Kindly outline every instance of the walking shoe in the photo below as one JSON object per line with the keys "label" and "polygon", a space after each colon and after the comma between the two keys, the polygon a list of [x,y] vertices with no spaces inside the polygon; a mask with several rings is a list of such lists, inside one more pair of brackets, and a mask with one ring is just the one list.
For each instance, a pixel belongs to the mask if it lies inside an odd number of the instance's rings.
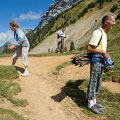
{"label": "walking shoe", "polygon": [[98,108],[105,109],[105,106],[97,102],[96,102],[95,106]]}
{"label": "walking shoe", "polygon": [[104,113],[100,110],[94,105],[95,106],[93,106],[90,108],[89,109],[93,112],[97,114],[101,114]]}
{"label": "walking shoe", "polygon": [[26,71],[22,74],[20,75],[24,77],[29,75],[29,73],[30,72]]}

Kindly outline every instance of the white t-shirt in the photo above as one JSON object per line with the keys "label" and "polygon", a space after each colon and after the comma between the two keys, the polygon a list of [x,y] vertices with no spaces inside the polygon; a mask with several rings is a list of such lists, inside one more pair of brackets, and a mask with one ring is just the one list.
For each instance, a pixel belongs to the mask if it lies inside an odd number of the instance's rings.
{"label": "white t-shirt", "polygon": [[[107,35],[106,34],[102,29],[101,27],[93,32],[92,36],[89,42],[89,44],[95,46],[96,47],[97,46],[99,41],[101,37],[102,34],[102,38],[102,39],[98,47],[96,48],[98,49],[106,51],[107,49]],[[99,29],[100,29],[102,30],[100,31]],[[102,33],[101,32],[102,31]]]}
{"label": "white t-shirt", "polygon": [[56,33],[60,35],[58,36],[65,38],[65,33],[61,30],[60,30]]}

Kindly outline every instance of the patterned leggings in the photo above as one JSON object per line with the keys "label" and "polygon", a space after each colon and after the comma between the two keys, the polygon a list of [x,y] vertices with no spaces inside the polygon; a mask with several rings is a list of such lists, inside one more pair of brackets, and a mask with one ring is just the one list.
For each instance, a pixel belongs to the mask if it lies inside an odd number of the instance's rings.
{"label": "patterned leggings", "polygon": [[87,93],[87,97],[89,100],[93,100],[95,97],[96,99],[96,97],[98,94],[100,90],[102,79],[102,70],[101,63],[99,62],[94,62],[96,63],[91,63],[90,68],[90,79]]}

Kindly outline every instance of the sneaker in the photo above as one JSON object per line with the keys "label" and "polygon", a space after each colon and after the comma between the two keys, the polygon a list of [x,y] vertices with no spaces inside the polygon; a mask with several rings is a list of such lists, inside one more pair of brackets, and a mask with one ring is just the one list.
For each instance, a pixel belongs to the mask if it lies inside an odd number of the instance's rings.
{"label": "sneaker", "polygon": [[95,106],[93,106],[90,108],[89,109],[93,112],[97,114],[101,114],[104,113],[100,110],[94,105]]}
{"label": "sneaker", "polygon": [[96,102],[95,106],[98,108],[105,109],[105,106],[97,102]]}
{"label": "sneaker", "polygon": [[29,74],[28,70],[26,73],[26,71],[22,74],[20,75],[22,76],[25,77],[23,76],[28,76]]}

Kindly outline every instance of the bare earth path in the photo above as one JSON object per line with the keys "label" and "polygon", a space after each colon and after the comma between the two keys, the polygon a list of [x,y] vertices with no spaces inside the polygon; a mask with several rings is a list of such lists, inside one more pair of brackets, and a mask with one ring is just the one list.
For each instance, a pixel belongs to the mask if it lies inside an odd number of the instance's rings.
{"label": "bare earth path", "polygon": [[[55,71],[56,66],[57,66],[67,61],[70,61],[71,55],[67,56],[63,56],[43,57],[29,57],[29,67],[30,75],[27,77],[23,77],[19,76],[19,80],[15,80],[21,85],[22,91],[17,97],[18,98],[24,98],[28,100],[29,105],[26,107],[16,107],[11,104],[12,103],[7,102],[4,104],[0,105],[0,107],[11,109],[22,115],[31,119],[32,120],[90,120],[94,118],[89,118],[87,115],[82,112],[82,108],[78,107],[73,101],[72,99],[67,96],[59,102],[56,102],[53,98],[52,100],[52,96],[56,96],[57,94],[61,93],[61,88],[65,86],[65,83],[69,80],[74,80],[85,79],[89,77],[89,65],[81,68],[71,65],[65,68],[64,68],[60,71],[60,75],[56,76],[51,73]],[[11,63],[11,58],[9,57],[2,57],[4,58],[0,58],[0,65],[10,65]],[[22,62],[20,57],[18,61],[17,60],[16,66],[23,68]],[[20,71],[19,74],[21,74]]]}

